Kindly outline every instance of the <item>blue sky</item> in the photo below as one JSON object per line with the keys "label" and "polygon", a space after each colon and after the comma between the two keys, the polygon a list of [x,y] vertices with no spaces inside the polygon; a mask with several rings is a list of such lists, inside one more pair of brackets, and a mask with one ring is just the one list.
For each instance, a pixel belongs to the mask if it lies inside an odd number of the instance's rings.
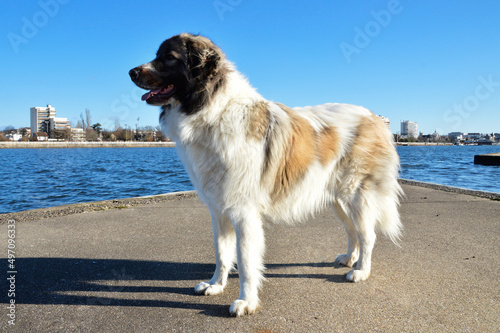
{"label": "blue sky", "polygon": [[93,123],[98,122],[113,130],[116,121],[132,127],[158,124],[158,109],[139,101],[143,91],[133,85],[128,76],[128,70],[153,58],[157,48],[164,39],[181,32],[199,33],[213,39],[265,98],[287,104],[291,107],[336,102],[357,104],[390,118],[392,131],[398,133],[400,120],[415,120],[423,133],[460,131],[467,132],[500,132],[500,1],[412,1],[408,0],[360,1],[252,1],[248,0],[170,1],[141,1],[49,0],[33,1],[3,0],[0,5],[0,71],[1,128],[10,125],[17,127],[29,126],[29,107],[51,104],[56,108],[58,117],[67,117],[75,124],[86,108],[91,111]]}

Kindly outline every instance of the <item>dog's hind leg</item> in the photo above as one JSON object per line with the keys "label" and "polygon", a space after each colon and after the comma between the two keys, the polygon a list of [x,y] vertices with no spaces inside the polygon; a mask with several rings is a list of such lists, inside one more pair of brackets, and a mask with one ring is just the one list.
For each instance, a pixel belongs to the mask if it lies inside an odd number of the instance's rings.
{"label": "dog's hind leg", "polygon": [[226,286],[228,275],[234,266],[236,259],[236,234],[229,218],[225,215],[215,210],[210,209],[212,220],[214,243],[216,262],[216,268],[213,276],[210,281],[199,283],[195,288],[195,294],[212,295],[221,294]]}
{"label": "dog's hind leg", "polygon": [[238,299],[234,301],[230,308],[230,313],[235,316],[241,316],[254,313],[259,306],[259,299],[258,294],[259,288],[263,279],[263,259],[265,243],[261,217],[258,211],[249,209],[244,212],[240,212],[233,220],[237,238],[237,254],[238,270],[240,281],[240,294]]}
{"label": "dog's hind leg", "polygon": [[357,282],[365,280],[369,277],[371,270],[371,261],[372,253],[376,239],[375,228],[378,215],[377,213],[377,209],[374,205],[376,201],[374,196],[365,195],[367,196],[359,198],[359,202],[351,206],[352,218],[356,232],[357,239],[359,244],[359,257],[354,269],[347,274],[347,280],[353,282]]}
{"label": "dog's hind leg", "polygon": [[348,242],[347,250],[346,254],[338,255],[335,260],[334,265],[341,265],[349,267],[352,267],[358,259],[359,253],[359,246],[357,238],[356,233],[355,227],[352,221],[347,215],[341,205],[337,202],[332,204],[336,218],[344,224],[345,230],[347,234]]}

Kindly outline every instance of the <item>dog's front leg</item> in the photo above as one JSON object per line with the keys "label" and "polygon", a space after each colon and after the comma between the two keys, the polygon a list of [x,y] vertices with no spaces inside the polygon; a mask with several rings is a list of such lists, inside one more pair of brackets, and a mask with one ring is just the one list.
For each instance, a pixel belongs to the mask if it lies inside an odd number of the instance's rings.
{"label": "dog's front leg", "polygon": [[211,214],[216,262],[216,268],[213,276],[210,281],[199,283],[195,288],[195,293],[206,295],[214,295],[221,294],[226,286],[228,275],[234,265],[236,258],[236,237],[234,229],[229,218],[223,214],[214,209],[210,209]]}
{"label": "dog's front leg", "polygon": [[254,313],[259,306],[259,300],[258,293],[263,277],[262,273],[264,268],[263,263],[263,257],[265,245],[261,216],[257,211],[248,210],[233,219],[233,224],[236,232],[237,242],[237,254],[238,270],[240,281],[240,297],[230,306],[230,313],[235,316],[241,316]]}

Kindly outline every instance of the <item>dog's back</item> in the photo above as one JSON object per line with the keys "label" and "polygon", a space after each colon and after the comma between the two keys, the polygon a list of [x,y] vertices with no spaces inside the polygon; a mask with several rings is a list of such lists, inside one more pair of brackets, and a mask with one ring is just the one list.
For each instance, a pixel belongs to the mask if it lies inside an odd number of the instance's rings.
{"label": "dog's back", "polygon": [[[326,205],[338,203],[352,214],[358,214],[363,201],[369,201],[378,222],[377,226],[394,241],[399,237],[400,231],[399,215],[392,209],[398,205],[401,188],[398,183],[399,160],[390,131],[383,121],[365,108],[344,104],[329,104],[289,109],[279,103],[276,107],[270,106],[270,110],[275,111],[278,106],[288,114],[289,124],[279,126],[274,134],[277,139],[290,138],[280,144],[273,142],[266,144],[269,156],[274,156],[274,161],[264,161],[262,181],[265,185],[270,199],[265,213],[275,220],[293,221],[300,220],[314,213]],[[284,116],[275,116],[283,122]],[[386,216],[395,216],[394,220]]]}

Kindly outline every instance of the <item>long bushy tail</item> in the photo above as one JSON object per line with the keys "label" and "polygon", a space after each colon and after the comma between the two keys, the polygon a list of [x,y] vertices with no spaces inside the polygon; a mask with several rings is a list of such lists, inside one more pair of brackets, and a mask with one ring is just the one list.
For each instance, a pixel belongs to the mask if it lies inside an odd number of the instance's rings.
{"label": "long bushy tail", "polygon": [[385,161],[386,166],[384,170],[385,174],[384,180],[379,191],[377,200],[379,209],[379,218],[377,224],[378,228],[397,245],[398,245],[402,234],[403,226],[401,222],[399,213],[400,199],[405,195],[398,181],[400,166],[399,157],[395,148],[393,135],[388,129],[386,132],[387,139],[392,146],[392,151],[389,157]]}
{"label": "long bushy tail", "polygon": [[403,193],[402,189],[396,179],[391,186],[392,187],[391,191],[384,196],[380,197],[378,200],[380,214],[377,225],[379,230],[380,230],[397,245],[398,245],[402,234],[403,226],[400,219],[399,208],[399,201]]}

